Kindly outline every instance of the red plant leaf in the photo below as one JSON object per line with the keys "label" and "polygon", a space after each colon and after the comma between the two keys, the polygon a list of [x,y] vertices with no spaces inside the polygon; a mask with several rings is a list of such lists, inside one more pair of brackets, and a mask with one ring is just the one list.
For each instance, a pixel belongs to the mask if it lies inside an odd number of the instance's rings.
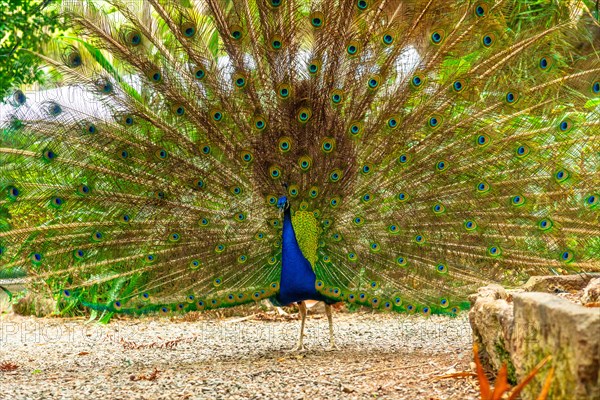
{"label": "red plant leaf", "polygon": [[545,380],[543,385],[542,390],[537,398],[537,400],[546,400],[547,397],[552,383],[552,380],[554,372],[554,367],[552,367],[549,372]]}
{"label": "red plant leaf", "polygon": [[480,390],[481,400],[492,400],[490,384],[485,374],[479,357],[478,346],[475,342],[473,346],[474,355],[474,359],[476,366],[476,370],[480,386]]}
{"label": "red plant leaf", "polygon": [[549,355],[543,359],[525,378],[525,379],[516,386],[511,394],[507,400],[515,400],[524,387],[528,384],[539,371],[553,356]]}
{"label": "red plant leaf", "polygon": [[506,364],[503,364],[497,375],[495,383],[494,390],[492,394],[492,400],[501,400],[503,394],[507,392],[511,387],[508,383],[507,378],[508,373]]}

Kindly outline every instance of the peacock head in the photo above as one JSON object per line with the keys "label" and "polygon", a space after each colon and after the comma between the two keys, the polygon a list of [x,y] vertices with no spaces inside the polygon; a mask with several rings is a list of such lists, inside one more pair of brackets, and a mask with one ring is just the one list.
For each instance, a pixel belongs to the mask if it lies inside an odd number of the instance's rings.
{"label": "peacock head", "polygon": [[285,211],[289,206],[289,204],[288,200],[286,196],[283,196],[278,199],[277,206],[281,211]]}

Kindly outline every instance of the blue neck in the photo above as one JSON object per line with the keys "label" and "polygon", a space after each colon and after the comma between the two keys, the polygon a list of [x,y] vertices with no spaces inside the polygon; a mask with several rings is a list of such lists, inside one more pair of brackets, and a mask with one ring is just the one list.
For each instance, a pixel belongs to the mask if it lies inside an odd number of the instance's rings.
{"label": "blue neck", "polygon": [[298,244],[295,234],[291,219],[291,213],[289,207],[284,212],[284,216],[282,240],[282,268],[280,282],[280,291],[277,297],[277,301],[283,305],[310,299],[317,300],[322,300],[324,299],[315,289],[316,276],[309,261],[304,256]]}

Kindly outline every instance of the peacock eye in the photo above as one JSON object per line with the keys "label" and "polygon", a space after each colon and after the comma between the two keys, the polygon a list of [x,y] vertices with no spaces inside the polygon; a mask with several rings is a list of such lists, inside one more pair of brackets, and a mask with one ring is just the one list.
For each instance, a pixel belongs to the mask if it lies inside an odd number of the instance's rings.
{"label": "peacock eye", "polygon": [[189,38],[190,37],[194,36],[195,32],[196,32],[195,28],[191,27],[187,27],[184,31],[184,35]]}
{"label": "peacock eye", "polygon": [[20,90],[16,90],[13,94],[13,98],[14,102],[18,105],[24,105],[27,99],[26,95]]}

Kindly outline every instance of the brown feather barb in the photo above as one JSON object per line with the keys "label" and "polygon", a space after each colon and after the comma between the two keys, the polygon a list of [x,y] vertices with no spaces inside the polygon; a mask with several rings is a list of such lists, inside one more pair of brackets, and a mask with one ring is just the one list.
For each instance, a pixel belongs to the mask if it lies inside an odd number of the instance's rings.
{"label": "brown feather barb", "polygon": [[61,53],[41,55],[49,70],[56,71],[64,88],[86,98],[84,102],[26,100],[22,92],[16,92],[0,141],[0,270],[25,274],[33,290],[45,290],[96,309],[136,313],[170,313],[230,306],[272,297],[280,288],[282,219],[276,201],[285,194],[292,208],[295,234],[307,259],[312,260],[319,291],[328,298],[394,311],[453,314],[469,306],[465,296],[488,281],[517,286],[533,274],[600,270],[599,212],[600,188],[600,27],[582,0],[542,4],[509,0],[406,1],[388,0],[238,0],[134,1],[110,0],[110,9],[89,0],[62,5],[75,34],[61,38]]}

